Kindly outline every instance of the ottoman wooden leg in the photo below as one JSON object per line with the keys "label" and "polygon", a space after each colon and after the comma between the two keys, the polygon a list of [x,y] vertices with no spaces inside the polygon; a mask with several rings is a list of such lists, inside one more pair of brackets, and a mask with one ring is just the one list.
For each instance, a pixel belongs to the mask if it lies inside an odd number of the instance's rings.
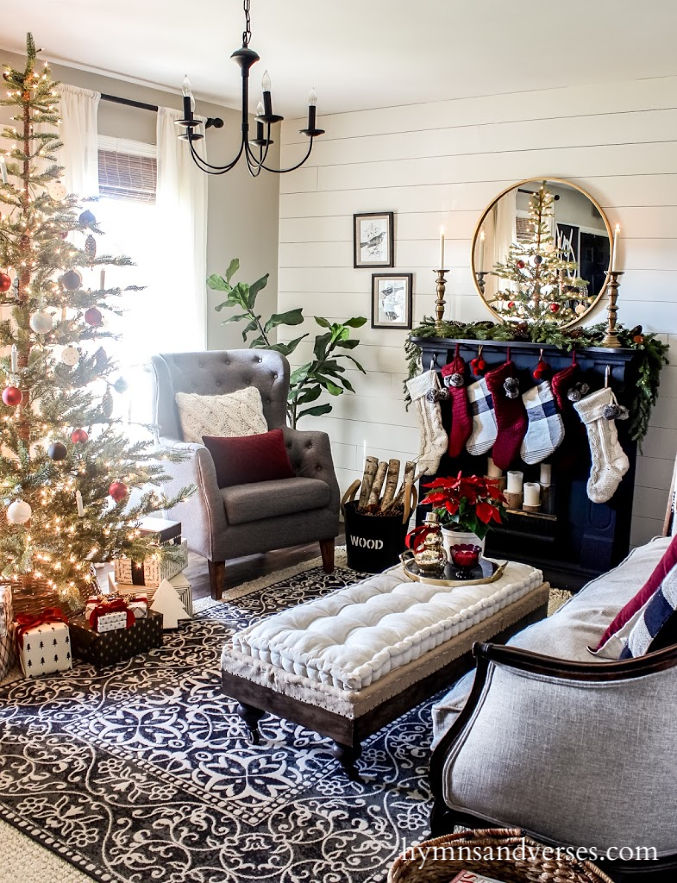
{"label": "ottoman wooden leg", "polygon": [[362,750],[360,743],[349,746],[334,741],[333,753],[334,757],[338,760],[346,773],[349,779],[354,780],[359,780],[359,776],[355,768],[354,763],[361,756]]}
{"label": "ottoman wooden leg", "polygon": [[209,560],[208,563],[211,597],[216,600],[221,600],[223,592],[225,580],[225,562],[216,562]]}
{"label": "ottoman wooden leg", "polygon": [[334,560],[335,552],[335,540],[333,539],[321,540],[320,543],[320,547],[324,572],[329,574],[333,573],[335,566]]}
{"label": "ottoman wooden leg", "polygon": [[240,703],[235,710],[244,722],[248,730],[252,743],[256,745],[260,744],[260,734],[258,728],[258,722],[264,716],[265,712],[258,708]]}

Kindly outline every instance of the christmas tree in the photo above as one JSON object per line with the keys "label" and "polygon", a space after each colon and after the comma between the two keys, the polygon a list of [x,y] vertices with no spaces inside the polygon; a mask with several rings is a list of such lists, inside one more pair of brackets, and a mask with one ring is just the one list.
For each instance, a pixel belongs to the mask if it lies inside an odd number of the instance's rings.
{"label": "christmas tree", "polygon": [[539,190],[530,196],[529,205],[528,239],[510,244],[506,261],[495,263],[492,274],[513,284],[503,289],[499,289],[489,304],[501,317],[510,321],[548,322],[566,325],[576,321],[594,300],[587,292],[587,282],[579,276],[578,262],[570,259],[567,244],[562,236],[554,237],[554,195],[547,190],[544,181]]}
{"label": "christmas tree", "polygon": [[129,259],[98,255],[95,234],[100,234],[93,212],[79,208],[76,197],[65,193],[54,153],[61,146],[57,134],[59,96],[48,67],[36,70],[36,47],[29,33],[25,70],[4,69],[7,94],[1,103],[16,110],[1,136],[11,142],[0,166],[0,343],[6,353],[0,360],[0,373],[5,382],[0,407],[0,509],[0,577],[28,590],[41,587],[76,608],[83,595],[95,587],[93,563],[123,555],[139,560],[158,551],[151,538],[139,534],[139,518],[169,507],[186,498],[189,488],[170,501],[157,490],[168,477],[151,442],[129,443],[112,420],[113,390],[124,391],[125,385],[98,339],[113,336],[105,330],[107,312],[115,311],[121,288],[105,289],[105,266],[130,264]]}

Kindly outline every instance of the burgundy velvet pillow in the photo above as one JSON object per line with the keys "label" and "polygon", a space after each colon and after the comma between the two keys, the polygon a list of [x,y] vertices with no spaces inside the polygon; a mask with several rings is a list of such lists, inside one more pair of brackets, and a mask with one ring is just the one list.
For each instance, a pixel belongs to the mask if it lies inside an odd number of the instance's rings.
{"label": "burgundy velvet pillow", "polygon": [[203,442],[212,455],[216,469],[218,487],[223,488],[235,485],[295,477],[286,449],[282,429],[275,429],[265,433],[239,437],[220,437],[202,436]]}
{"label": "burgundy velvet pillow", "polygon": [[639,611],[650,599],[660,587],[667,575],[677,563],[677,536],[675,536],[643,587],[619,612],[604,633],[594,650],[597,651]]}

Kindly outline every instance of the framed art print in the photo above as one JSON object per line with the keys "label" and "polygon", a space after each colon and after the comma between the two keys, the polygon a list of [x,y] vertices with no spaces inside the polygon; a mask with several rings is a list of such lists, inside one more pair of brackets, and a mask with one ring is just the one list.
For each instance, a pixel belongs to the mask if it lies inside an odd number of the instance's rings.
{"label": "framed art print", "polygon": [[374,212],[368,213],[353,214],[354,268],[361,268],[394,267],[394,247],[393,212]]}
{"label": "framed art print", "polygon": [[391,328],[410,329],[412,325],[412,273],[402,274],[372,274],[372,328]]}

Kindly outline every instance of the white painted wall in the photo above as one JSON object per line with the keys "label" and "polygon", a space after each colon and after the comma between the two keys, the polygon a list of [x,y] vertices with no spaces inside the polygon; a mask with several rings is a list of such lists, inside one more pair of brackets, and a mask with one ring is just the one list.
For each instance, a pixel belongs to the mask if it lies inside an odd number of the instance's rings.
{"label": "white painted wall", "polygon": [[[571,179],[597,198],[613,223],[621,223],[620,261],[626,270],[620,291],[620,320],[630,326],[638,323],[671,339],[671,364],[663,373],[661,396],[638,465],[633,527],[634,544],[660,532],[677,438],[677,77],[401,106],[322,117],[327,133],[318,143],[305,167],[280,179],[279,309],[303,306],[306,313],[341,319],[354,314],[370,315],[371,270],[352,268],[352,213],[392,209],[395,213],[395,270],[414,272],[414,324],[434,311],[434,266],[438,261],[440,224],[447,229],[447,265],[451,267],[446,316],[468,321],[491,318],[472,285],[469,260],[472,231],[482,210],[501,189],[523,178],[553,176]],[[333,413],[312,423],[330,433],[341,487],[360,475],[364,449],[383,458],[416,454],[418,434],[412,414],[405,412],[402,391],[405,331],[371,330],[368,324],[358,333],[363,343],[354,353],[369,371],[366,378],[350,372],[358,393],[335,399]],[[281,159],[287,165],[301,150],[300,124],[285,124]],[[604,319],[604,303],[600,305],[592,321]],[[302,346],[294,362],[310,355]]]}

